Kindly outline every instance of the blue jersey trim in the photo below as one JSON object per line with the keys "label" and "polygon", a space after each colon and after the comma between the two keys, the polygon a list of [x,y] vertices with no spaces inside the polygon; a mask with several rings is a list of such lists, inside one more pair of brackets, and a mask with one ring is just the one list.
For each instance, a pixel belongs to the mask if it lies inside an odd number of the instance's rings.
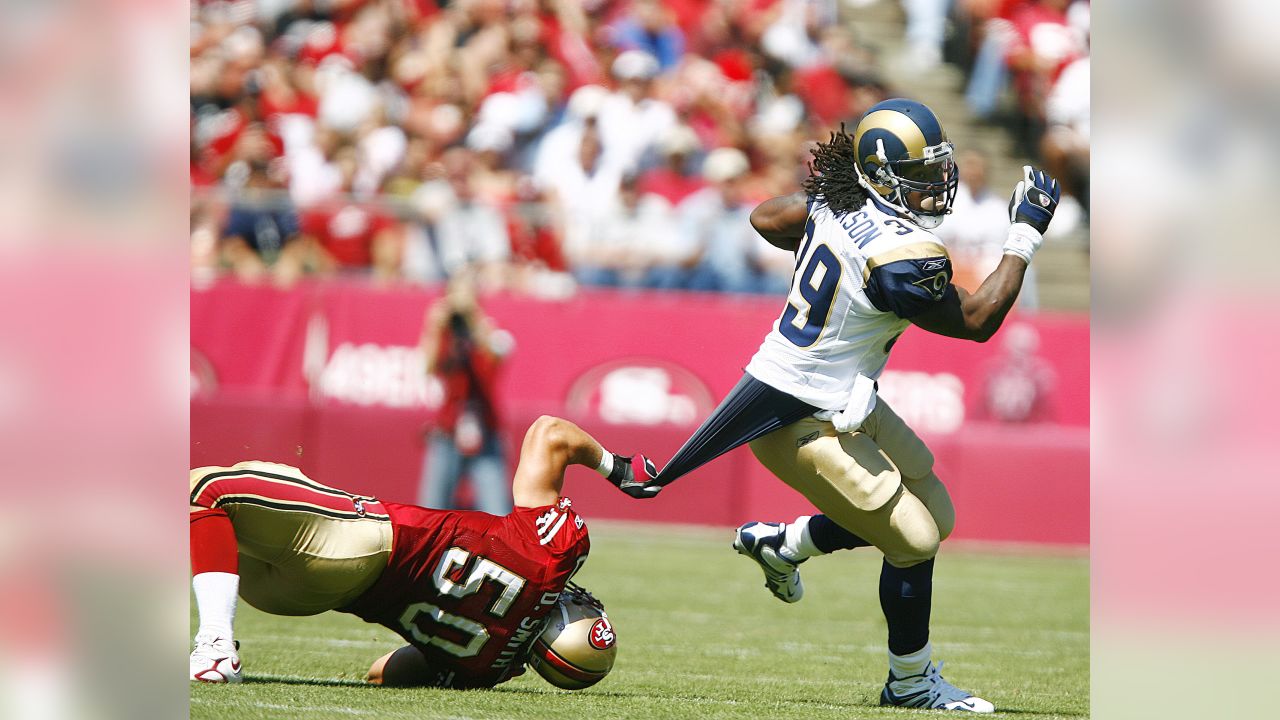
{"label": "blue jersey trim", "polygon": [[903,319],[908,319],[929,309],[942,299],[950,282],[952,271],[949,257],[898,260],[874,267],[870,270],[864,292],[873,305],[883,312],[890,312]]}

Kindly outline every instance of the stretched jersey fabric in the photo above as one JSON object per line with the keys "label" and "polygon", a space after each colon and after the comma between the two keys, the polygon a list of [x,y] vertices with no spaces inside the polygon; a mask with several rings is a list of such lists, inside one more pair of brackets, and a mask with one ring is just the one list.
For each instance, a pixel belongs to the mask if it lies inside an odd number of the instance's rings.
{"label": "stretched jersey fabric", "polygon": [[950,286],[952,265],[945,247],[934,235],[898,217],[873,197],[860,210],[837,216],[826,206],[811,200],[805,235],[797,252],[796,269],[786,307],[745,370],[755,378],[806,403],[824,410],[843,410],[859,373],[876,380],[884,369],[890,350],[913,316],[941,301]]}
{"label": "stretched jersey fabric", "polygon": [[341,610],[396,631],[425,655],[432,673],[430,685],[457,688],[491,687],[521,673],[527,653],[567,581],[586,558],[589,548],[587,528],[566,497],[554,504],[537,508],[519,508],[504,517],[482,513],[438,510],[384,502],[394,530],[392,555],[377,582],[355,601]]}
{"label": "stretched jersey fabric", "polygon": [[681,447],[657,476],[656,482],[664,486],[733,449],[815,413],[818,409],[767,385],[746,373],[713,412]]}

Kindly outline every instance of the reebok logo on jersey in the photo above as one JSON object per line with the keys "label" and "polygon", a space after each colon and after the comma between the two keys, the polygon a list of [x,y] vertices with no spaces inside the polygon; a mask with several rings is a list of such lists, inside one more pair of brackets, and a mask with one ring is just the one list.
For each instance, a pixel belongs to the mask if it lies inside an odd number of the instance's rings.
{"label": "reebok logo on jersey", "polygon": [[920,268],[924,271],[942,270],[946,266],[947,260],[942,258],[925,261]]}

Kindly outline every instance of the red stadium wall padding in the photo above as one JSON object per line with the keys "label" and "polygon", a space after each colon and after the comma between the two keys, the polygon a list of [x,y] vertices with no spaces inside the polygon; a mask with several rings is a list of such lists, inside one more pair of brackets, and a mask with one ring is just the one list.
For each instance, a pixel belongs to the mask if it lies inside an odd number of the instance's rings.
{"label": "red stadium wall padding", "polygon": [[[423,379],[416,346],[424,312],[436,295],[416,289],[377,290],[354,284],[304,286],[290,291],[220,283],[192,295],[191,465],[224,465],[252,458],[297,465],[321,482],[392,500],[416,502],[424,449],[423,434],[439,403],[439,390]],[[929,443],[958,509],[957,539],[1079,544],[1088,543],[1088,323],[1083,316],[1012,317],[1004,330],[1013,340],[974,345],[910,330],[902,336],[881,393]],[[562,302],[506,297],[486,298],[485,309],[517,342],[499,385],[512,467],[524,428],[541,413],[573,418],[616,452],[645,452],[661,463],[669,458],[734,382],[778,312],[779,299],[589,291]],[[565,486],[586,517],[734,526],[748,519],[783,519],[814,511],[805,500],[758,465],[745,447],[711,463],[650,502],[627,499],[587,469],[572,468]],[[993,421],[991,398],[998,396],[1005,407],[1028,409],[1024,423]],[[1017,380],[991,392],[990,378]]]}
{"label": "red stadium wall padding", "polygon": [[190,312],[193,355],[207,361],[214,377],[199,379],[214,382],[218,387],[268,392],[277,397],[305,398],[307,389],[302,370],[307,320],[318,299],[310,293],[259,286],[221,284],[210,290],[193,292]]}
{"label": "red stadium wall padding", "polygon": [[304,401],[277,399],[263,396],[238,398],[224,395],[213,401],[193,400],[191,408],[191,467],[211,465],[229,465],[245,460],[260,460],[290,464],[308,471],[316,467],[312,459],[305,451],[312,408]]}
{"label": "red stadium wall padding", "polygon": [[[193,376],[201,390],[259,392],[294,398],[311,396],[355,404],[432,408],[437,400],[413,367],[423,314],[439,293],[418,288],[378,289],[355,283],[304,285],[288,291],[224,281],[191,293]],[[585,290],[562,302],[503,295],[485,298],[483,308],[516,342],[500,380],[500,395],[508,410],[518,413],[561,412],[575,389],[591,409],[600,410],[599,388],[580,388],[583,379],[637,367],[657,369],[659,400],[688,400],[699,415],[704,395],[716,401],[731,388],[781,310],[780,297]],[[1086,315],[1012,315],[992,342],[979,344],[936,336],[912,327],[900,338],[881,386],[882,393],[919,432],[955,433],[966,421],[991,419],[998,403],[1016,409],[1025,400],[1027,421],[1088,427],[1088,323]],[[677,420],[684,419],[686,406],[678,404],[664,408]],[[664,406],[642,408],[661,415]]]}
{"label": "red stadium wall padding", "polygon": [[957,510],[956,538],[1022,542],[1026,541],[1065,544],[1085,544],[1089,537],[1089,442],[1087,429],[977,425],[959,436],[931,441],[937,460],[936,471],[948,486]]}
{"label": "red stadium wall padding", "polygon": [[[249,458],[295,464],[321,482],[391,500],[416,502],[423,453],[421,413],[381,409],[282,403],[266,400],[195,400],[192,405],[192,465],[225,465]],[[954,539],[1087,545],[1089,537],[1088,492],[1088,431],[1051,432],[1047,429],[976,425],[959,438],[929,440],[937,458],[937,470],[950,489],[959,519]],[[781,520],[815,511],[807,501],[757,464],[748,449],[740,448],[693,473],[652,501],[628,499],[586,468],[572,468],[566,477],[566,490],[586,517],[733,526],[749,519]],[[608,447],[620,450],[642,448],[660,458],[671,457],[689,432],[681,428],[603,426],[594,433]],[[519,445],[519,432],[507,440],[513,467]],[[526,427],[534,417],[513,418],[513,427]]]}
{"label": "red stadium wall padding", "polygon": [[401,498],[415,499],[420,471],[423,449],[421,413],[397,409],[334,406],[315,408],[307,436],[308,446],[316,457],[317,480],[353,491],[383,496],[390,500]]}
{"label": "red stadium wall padding", "polygon": [[[1070,435],[1045,438],[1018,437],[1021,429],[998,426],[978,427],[967,432],[963,441],[927,438],[937,460],[935,469],[950,491],[958,519],[954,539],[1085,545],[1089,541],[1088,452],[1087,431],[1073,431]],[[800,493],[789,488],[756,462],[748,449],[740,449],[695,474],[707,481],[731,485],[736,500],[730,504],[730,524],[736,525],[749,520],[784,520],[816,511]],[[683,489],[685,483],[700,482],[692,477],[672,489]]]}

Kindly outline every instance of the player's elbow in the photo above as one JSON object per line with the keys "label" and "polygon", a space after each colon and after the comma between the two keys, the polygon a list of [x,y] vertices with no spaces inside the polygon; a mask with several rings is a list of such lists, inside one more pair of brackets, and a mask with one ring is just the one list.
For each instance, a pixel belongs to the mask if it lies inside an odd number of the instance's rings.
{"label": "player's elbow", "polygon": [[966,315],[964,325],[965,330],[963,338],[983,344],[992,338],[1000,326],[1000,318],[987,314]]}
{"label": "player's elbow", "polygon": [[798,238],[793,237],[786,227],[782,226],[774,215],[767,211],[762,211],[763,205],[753,210],[750,216],[750,223],[755,231],[763,238],[772,245],[783,249],[794,250],[798,243]]}
{"label": "player's elbow", "polygon": [[993,338],[1003,324],[1003,314],[985,319],[976,330],[972,339],[979,343],[985,343]]}
{"label": "player's elbow", "polygon": [[979,326],[971,331],[969,339],[978,343],[985,343],[993,337],[998,328],[994,327]]}

